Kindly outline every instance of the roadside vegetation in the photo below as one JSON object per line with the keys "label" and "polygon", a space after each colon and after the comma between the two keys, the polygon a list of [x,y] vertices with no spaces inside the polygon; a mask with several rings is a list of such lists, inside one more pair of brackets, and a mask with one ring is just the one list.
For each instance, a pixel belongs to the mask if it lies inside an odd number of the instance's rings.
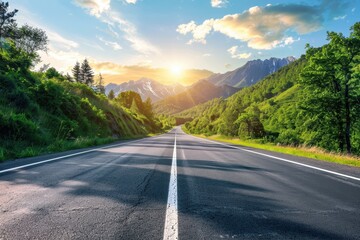
{"label": "roadside vegetation", "polygon": [[55,68],[45,65],[38,71],[32,71],[33,66],[40,61],[38,51],[46,51],[47,37],[44,31],[27,25],[19,27],[14,19],[18,10],[10,11],[8,3],[1,2],[2,18],[0,28],[0,150],[0,161],[7,159],[34,156],[43,153],[55,152],[107,143],[121,139],[135,138],[161,132],[172,127],[174,121],[165,116],[156,117],[153,113],[151,100],[143,102],[138,94],[134,92],[127,92],[120,95],[107,97],[103,90],[103,80],[101,75],[96,79],[89,63],[85,58],[81,65],[76,62],[72,76],[58,72]]}
{"label": "roadside vegetation", "polygon": [[[350,156],[358,156],[360,152],[360,23],[356,23],[351,29],[350,37],[346,37],[339,33],[329,32],[328,37],[329,43],[319,48],[307,47],[306,55],[252,86],[243,89],[227,99],[216,99],[183,112],[175,116],[194,119],[184,125],[190,134],[203,135],[207,137],[219,135],[229,139],[242,139],[240,140],[226,140],[249,146],[255,144],[259,148],[264,148],[279,151],[294,151],[299,154],[304,149],[315,149],[319,154],[315,155],[307,150],[299,155],[315,158],[327,159],[335,162],[343,162],[349,165],[359,166],[358,157],[346,157]],[[329,158],[321,152],[337,153]],[[224,140],[221,136],[214,138]]]}

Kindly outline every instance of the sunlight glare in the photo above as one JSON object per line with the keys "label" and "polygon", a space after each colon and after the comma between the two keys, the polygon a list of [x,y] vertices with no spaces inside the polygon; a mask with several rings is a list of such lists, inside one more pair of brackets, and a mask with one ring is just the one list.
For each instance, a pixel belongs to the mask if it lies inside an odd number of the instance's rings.
{"label": "sunlight glare", "polygon": [[176,76],[180,76],[182,74],[183,70],[181,66],[177,65],[172,65],[174,66],[171,66],[170,70],[172,74]]}

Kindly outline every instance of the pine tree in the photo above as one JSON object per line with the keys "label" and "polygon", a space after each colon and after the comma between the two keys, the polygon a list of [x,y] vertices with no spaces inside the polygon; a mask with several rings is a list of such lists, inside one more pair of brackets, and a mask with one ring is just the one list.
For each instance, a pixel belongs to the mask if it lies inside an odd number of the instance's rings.
{"label": "pine tree", "polygon": [[100,92],[101,93],[105,94],[104,80],[101,73],[99,73],[99,75],[97,83],[97,88]]}
{"label": "pine tree", "polygon": [[72,82],[73,80],[73,79],[68,72],[67,74],[66,72],[65,78],[67,81]]}
{"label": "pine tree", "polygon": [[88,85],[88,86],[92,86],[94,82],[94,74],[92,69],[89,64],[87,59],[85,59],[82,64],[81,67],[82,82]]}
{"label": "pine tree", "polygon": [[115,98],[115,94],[113,90],[110,90],[109,95],[108,93],[108,97],[111,101],[112,100]]}
{"label": "pine tree", "polygon": [[82,76],[79,62],[76,62],[76,63],[72,70],[73,76],[75,81],[78,82],[82,82]]}

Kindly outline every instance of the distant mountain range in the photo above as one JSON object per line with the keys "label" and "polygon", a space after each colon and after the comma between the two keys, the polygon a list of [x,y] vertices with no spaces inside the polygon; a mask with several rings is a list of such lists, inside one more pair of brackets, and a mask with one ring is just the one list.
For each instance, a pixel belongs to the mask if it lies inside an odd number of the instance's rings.
{"label": "distant mountain range", "polygon": [[265,77],[277,71],[281,68],[296,60],[294,57],[289,57],[285,58],[272,58],[264,60],[257,60],[249,61],[243,66],[232,71],[227,72],[223,74],[215,74],[206,79],[210,82],[218,86],[227,85],[240,88],[250,86],[254,84]]}
{"label": "distant mountain range", "polygon": [[186,89],[185,87],[179,84],[169,85],[165,85],[158,82],[152,79],[144,78],[138,79],[140,80],[126,82],[119,84],[109,83],[105,88],[105,93],[108,95],[111,90],[113,90],[116,97],[120,92],[129,91],[134,91],[140,94],[140,95],[144,102],[149,96],[153,102],[155,102],[169,96],[178,94]]}
{"label": "distant mountain range", "polygon": [[212,99],[220,97],[227,98],[242,88],[253,85],[265,77],[277,71],[281,68],[296,60],[294,57],[289,57],[285,58],[272,58],[264,60],[255,60],[247,62],[245,65],[232,71],[227,72],[223,74],[214,74],[206,79],[200,80],[187,88],[179,84],[169,85],[162,84],[152,79],[146,78],[142,78],[138,80],[126,82],[119,84],[110,83],[105,88],[105,93],[108,94],[112,89],[117,97],[120,92],[127,91],[134,91],[140,94],[143,100],[146,100],[149,96],[155,104],[155,112],[162,113],[174,114],[194,106],[198,104],[203,103]]}
{"label": "distant mountain range", "polygon": [[241,89],[233,87],[226,85],[220,86],[216,86],[210,82],[206,80],[200,80],[186,89],[186,90],[176,95],[168,97],[155,103],[155,112],[159,113],[168,114],[174,114],[197,105],[208,101],[212,99],[221,97],[226,98],[232,95]]}

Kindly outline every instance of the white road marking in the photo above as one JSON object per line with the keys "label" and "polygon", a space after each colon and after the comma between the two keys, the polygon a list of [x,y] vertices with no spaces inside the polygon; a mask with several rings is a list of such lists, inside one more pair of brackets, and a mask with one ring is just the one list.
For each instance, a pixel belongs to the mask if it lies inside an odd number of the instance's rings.
{"label": "white road marking", "polygon": [[262,153],[251,150],[246,149],[239,147],[237,147],[230,145],[214,141],[190,135],[190,136],[203,140],[221,145],[222,145],[236,149],[242,150],[243,151],[248,152],[259,155],[264,156],[282,161],[309,168],[324,172],[339,176],[354,180],[360,181],[360,178],[344,174],[317,167],[306,164],[301,163],[294,161],[278,157],[267,154]]}
{"label": "white road marking", "polygon": [[[96,151],[100,149],[105,149],[120,146],[131,143],[139,142],[145,139],[138,139],[140,140],[135,140],[123,143],[111,145],[103,147],[93,149],[75,153],[67,155],[49,159],[37,162],[24,165],[7,169],[3,170],[0,170],[0,174],[3,173],[10,172],[16,170],[22,169],[27,167],[34,166],[41,164],[58,160],[74,156],[76,156],[87,153]],[[158,138],[156,137],[152,137],[151,139]]]}
{"label": "white road marking", "polygon": [[177,171],[176,138],[176,131],[175,133],[175,137],[173,154],[170,178],[167,204],[166,215],[163,240],[173,240],[178,239],[178,217],[177,190]]}

